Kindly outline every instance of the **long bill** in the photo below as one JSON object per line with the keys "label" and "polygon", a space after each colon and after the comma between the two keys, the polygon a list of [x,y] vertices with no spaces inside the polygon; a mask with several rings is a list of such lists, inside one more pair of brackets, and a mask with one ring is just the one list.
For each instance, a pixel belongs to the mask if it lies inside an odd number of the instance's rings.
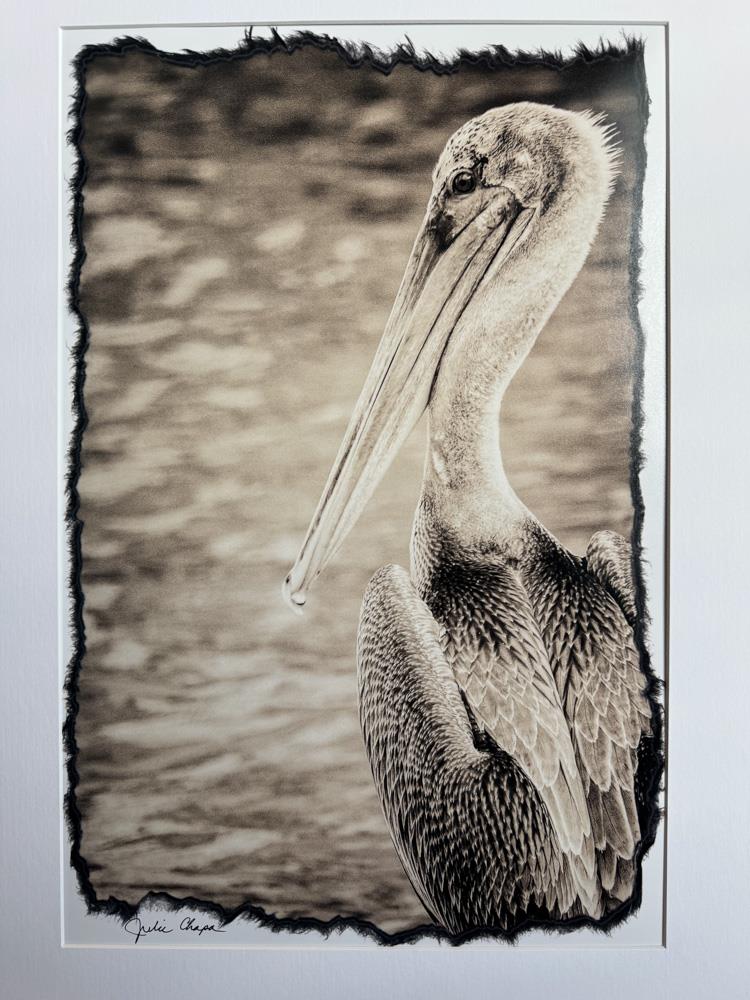
{"label": "long bill", "polygon": [[284,596],[296,611],[304,605],[309,587],[337,552],[400,448],[426,408],[445,347],[466,306],[490,268],[496,273],[523,235],[534,212],[521,206],[508,191],[500,204],[491,204],[472,219],[446,248],[442,248],[433,210],[427,210],[381,341],[297,559],[283,585]]}

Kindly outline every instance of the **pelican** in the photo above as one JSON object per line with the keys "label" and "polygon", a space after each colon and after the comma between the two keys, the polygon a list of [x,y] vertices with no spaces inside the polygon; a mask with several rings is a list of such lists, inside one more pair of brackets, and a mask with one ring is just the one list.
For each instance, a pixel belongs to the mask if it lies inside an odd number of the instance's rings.
{"label": "pelican", "polygon": [[377,570],[364,594],[357,643],[360,720],[374,781],[398,857],[430,917],[453,935],[488,927],[510,932],[531,920],[606,919],[633,897],[645,812],[640,813],[643,743],[654,736],[654,707],[634,636],[636,614],[630,545],[613,532],[596,532],[583,559],[568,552],[519,500],[506,478],[500,453],[499,412],[505,390],[588,255],[612,187],[617,153],[601,116],[521,102],[493,109],[467,122],[450,137],[435,167],[429,203],[379,348],[295,565],[283,584],[287,600],[301,609],[311,584],[338,551],[396,453],[424,411],[428,413],[428,444],[421,492],[411,538],[411,571],[392,565]]}

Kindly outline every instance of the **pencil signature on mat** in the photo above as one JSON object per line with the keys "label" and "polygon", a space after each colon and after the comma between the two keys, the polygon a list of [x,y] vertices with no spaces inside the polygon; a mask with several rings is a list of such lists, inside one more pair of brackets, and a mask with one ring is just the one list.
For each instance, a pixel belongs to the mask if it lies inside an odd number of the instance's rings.
{"label": "pencil signature on mat", "polygon": [[137,916],[127,921],[122,929],[134,938],[133,943],[135,944],[149,935],[170,934],[175,930],[194,933],[200,937],[205,933],[225,933],[224,929],[213,923],[199,923],[193,916],[183,917],[177,927],[171,926],[163,920],[157,919],[150,923],[145,923]]}

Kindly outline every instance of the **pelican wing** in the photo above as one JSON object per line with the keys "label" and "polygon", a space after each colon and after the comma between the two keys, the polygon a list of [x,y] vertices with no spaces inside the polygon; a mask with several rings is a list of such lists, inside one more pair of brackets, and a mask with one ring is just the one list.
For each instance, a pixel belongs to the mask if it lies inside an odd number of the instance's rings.
{"label": "pelican wing", "polygon": [[634,643],[632,630],[612,596],[595,585],[584,592],[579,608],[584,630],[574,642],[568,689],[575,744],[586,789],[596,842],[602,886],[615,900],[623,901],[633,893],[634,856],[641,837],[635,794],[635,778],[640,740],[650,733],[650,708],[645,695],[646,680],[640,668],[640,658]]}
{"label": "pelican wing", "polygon": [[547,654],[526,593],[513,572],[501,565],[470,567],[455,563],[441,581],[436,581],[428,601],[438,620],[445,626],[444,650],[478,729],[515,760],[537,789],[548,812],[561,847],[569,860],[584,912],[597,917],[601,909],[593,838],[585,791],[578,770],[576,756]]}
{"label": "pelican wing", "polygon": [[620,534],[607,530],[596,532],[590,539],[586,553],[587,568],[598,581],[616,600],[631,627],[635,626],[636,616],[635,589],[633,577],[632,550],[630,545]]}
{"label": "pelican wing", "polygon": [[[551,811],[527,771],[505,751],[478,745],[455,676],[444,654],[445,635],[403,568],[389,565],[375,574],[365,594],[358,638],[358,663],[361,721],[372,772],[394,844],[410,880],[429,913],[454,933],[478,927],[493,926],[509,929],[526,916],[561,917],[577,905],[577,882],[565,852],[561,850],[551,814],[561,812],[551,797]],[[515,749],[527,757],[520,735]],[[546,720],[546,709],[539,709],[539,720]],[[548,798],[555,784],[544,786]]]}
{"label": "pelican wing", "polygon": [[633,589],[629,585],[629,560],[610,532],[593,538],[586,568],[563,551],[556,551],[549,562],[541,562],[527,583],[555,673],[555,678],[569,726],[588,804],[595,840],[600,881],[612,906],[632,895],[635,872],[634,859],[640,836],[635,787],[639,743],[650,731],[651,710],[645,694],[646,681],[627,616]]}

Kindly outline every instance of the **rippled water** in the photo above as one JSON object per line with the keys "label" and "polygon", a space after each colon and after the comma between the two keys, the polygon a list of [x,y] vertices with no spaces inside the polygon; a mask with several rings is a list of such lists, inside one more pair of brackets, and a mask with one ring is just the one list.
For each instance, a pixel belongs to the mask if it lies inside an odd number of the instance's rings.
{"label": "rippled water", "polygon": [[628,462],[633,336],[628,319],[627,264],[638,115],[631,68],[606,65],[567,75],[555,70],[464,71],[447,79],[402,67],[387,78],[366,69],[350,70],[331,55],[306,52],[189,70],[140,55],[95,60],[87,81],[85,239],[82,303],[91,325],[85,397],[89,415],[81,481],[87,650],[80,678],[81,710],[77,728],[84,854],[97,894],[135,902],[151,888],[235,905],[246,900],[282,916],[359,915],[391,930],[425,922],[424,914],[395,857],[374,791],[358,727],[354,649],[360,597],[373,570],[387,561],[408,564],[408,541],[423,459],[423,426],[415,432],[299,619],[281,602],[280,583],[293,562],[384,324],[429,193],[431,167],[449,133],[472,114],[519,97],[610,111],[625,142],[623,172],[592,255],[512,386],[502,413],[508,475],[523,500],[567,546],[581,553],[591,533],[605,526],[629,534],[631,521]]}

